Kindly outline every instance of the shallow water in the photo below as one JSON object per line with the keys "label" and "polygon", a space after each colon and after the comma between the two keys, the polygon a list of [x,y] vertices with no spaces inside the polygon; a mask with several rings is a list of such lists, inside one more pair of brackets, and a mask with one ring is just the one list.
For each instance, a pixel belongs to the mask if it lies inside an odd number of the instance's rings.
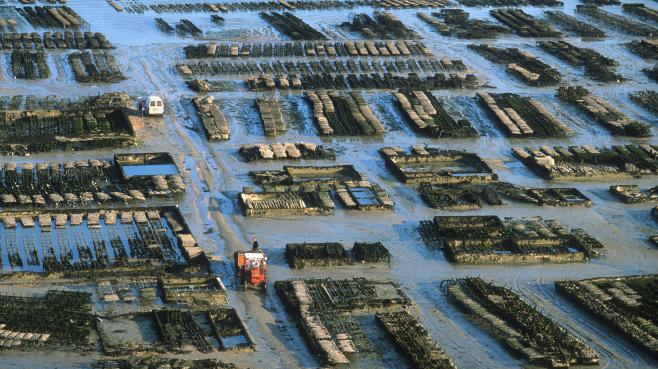
{"label": "shallow water", "polygon": [[134,164],[129,165],[122,165],[122,169],[125,175],[130,177],[133,176],[144,176],[167,175],[174,175],[178,174],[178,169],[175,164]]}

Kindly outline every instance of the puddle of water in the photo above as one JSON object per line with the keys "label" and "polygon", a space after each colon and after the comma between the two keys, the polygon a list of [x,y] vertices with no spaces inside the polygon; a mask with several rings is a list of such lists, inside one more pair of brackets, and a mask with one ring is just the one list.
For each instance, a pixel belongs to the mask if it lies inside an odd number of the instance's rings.
{"label": "puddle of water", "polygon": [[167,175],[174,175],[178,174],[178,170],[175,164],[139,164],[135,165],[123,165],[122,167],[125,175],[130,177],[135,176],[144,176]]}

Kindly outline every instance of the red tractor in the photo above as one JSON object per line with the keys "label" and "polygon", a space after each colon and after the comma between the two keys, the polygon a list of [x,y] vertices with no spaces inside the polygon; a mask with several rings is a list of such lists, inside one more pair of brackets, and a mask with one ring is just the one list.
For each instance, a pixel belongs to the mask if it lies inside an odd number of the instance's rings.
{"label": "red tractor", "polygon": [[265,291],[266,285],[267,257],[262,250],[257,250],[255,251],[238,251],[234,253],[236,272],[236,279],[240,285],[246,288],[247,286],[258,288]]}

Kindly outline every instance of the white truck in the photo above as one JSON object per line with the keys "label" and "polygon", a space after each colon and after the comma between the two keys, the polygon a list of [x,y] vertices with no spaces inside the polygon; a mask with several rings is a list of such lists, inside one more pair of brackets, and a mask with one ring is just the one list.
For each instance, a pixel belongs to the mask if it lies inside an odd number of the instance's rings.
{"label": "white truck", "polygon": [[153,116],[160,116],[164,114],[164,104],[163,99],[159,97],[154,95],[152,95],[143,100],[142,99],[143,105],[142,106],[146,115]]}

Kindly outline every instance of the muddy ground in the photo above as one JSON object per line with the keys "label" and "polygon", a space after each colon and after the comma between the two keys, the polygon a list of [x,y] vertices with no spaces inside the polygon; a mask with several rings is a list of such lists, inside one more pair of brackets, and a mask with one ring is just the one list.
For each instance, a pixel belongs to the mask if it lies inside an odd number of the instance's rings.
{"label": "muddy ground", "polygon": [[[40,81],[13,80],[9,67],[9,52],[0,51],[0,95],[55,95],[69,97],[121,90],[137,97],[155,93],[167,99],[167,114],[145,127],[140,145],[125,151],[169,151],[176,157],[188,183],[188,194],[179,205],[203,249],[220,259],[212,266],[230,288],[231,256],[234,251],[248,247],[251,237],[257,237],[270,258],[269,279],[362,276],[396,281],[415,302],[422,322],[436,340],[461,368],[521,368],[526,364],[503,347],[501,343],[476,327],[448,302],[438,286],[443,279],[477,276],[511,287],[600,353],[602,368],[646,368],[658,366],[658,362],[638,350],[632,344],[556,294],[552,282],[557,279],[652,273],[657,273],[658,250],[646,240],[658,231],[657,223],[651,218],[648,204],[624,205],[607,191],[612,183],[606,180],[570,182],[562,181],[558,184],[577,187],[595,203],[591,208],[544,208],[528,205],[504,205],[459,214],[495,214],[501,216],[538,216],[558,220],[567,227],[584,229],[605,244],[604,256],[583,264],[515,266],[466,266],[450,264],[441,252],[426,249],[416,229],[419,220],[450,213],[428,208],[413,189],[398,182],[384,166],[377,150],[384,145],[408,146],[421,143],[476,152],[491,164],[502,180],[526,186],[546,186],[552,184],[537,177],[511,155],[511,146],[576,145],[612,146],[634,142],[658,144],[657,138],[637,140],[614,136],[575,108],[556,99],[554,88],[531,88],[505,72],[503,67],[493,64],[465,47],[469,41],[441,36],[414,15],[417,11],[432,12],[428,9],[392,10],[404,23],[419,32],[438,58],[462,59],[487,87],[482,90],[523,93],[536,98],[576,132],[568,139],[507,139],[474,98],[475,90],[434,92],[448,101],[449,112],[467,117],[482,136],[474,139],[431,139],[417,136],[403,119],[389,91],[364,93],[387,130],[383,138],[354,138],[320,139],[311,118],[311,110],[299,93],[250,92],[237,80],[234,90],[214,93],[230,123],[231,137],[227,142],[208,143],[188,99],[194,95],[174,68],[176,61],[184,59],[182,46],[207,40],[238,41],[274,41],[287,39],[262,20],[256,12],[234,12],[221,15],[227,20],[222,26],[211,23],[209,13],[127,14],[115,12],[104,0],[69,0],[67,4],[87,20],[91,31],[103,32],[116,47],[115,54],[128,80],[110,85],[77,84],[62,51],[50,52],[51,78]],[[290,163],[244,163],[236,154],[242,143],[310,141],[334,146],[338,153],[336,163],[351,164],[372,181],[380,183],[396,201],[394,212],[348,212],[337,208],[336,215],[279,219],[243,218],[236,199],[243,186],[253,185],[248,176],[249,170],[274,169]],[[229,290],[231,305],[238,310],[257,346],[254,354],[222,353],[218,357],[249,368],[316,368],[322,364],[311,353],[271,288],[264,294]],[[619,61],[618,72],[630,80],[620,84],[599,84],[584,77],[582,68],[573,67],[535,47],[536,39],[508,36],[500,39],[479,41],[529,50],[564,74],[564,83],[585,85],[633,118],[649,122],[658,135],[656,117],[627,98],[630,91],[657,88],[640,70],[653,64],[631,53],[624,44],[635,38],[597,23],[609,36],[603,40],[583,40],[568,33],[564,40],[594,49]],[[285,243],[337,241],[349,246],[355,241],[382,241],[392,253],[391,268],[360,266],[290,270],[283,259]],[[1,353],[0,368],[86,368],[101,355],[57,352]],[[279,95],[288,119],[288,134],[266,139],[252,100],[263,95]],[[357,37],[336,27],[354,13],[373,9],[297,11],[298,16],[337,40]],[[354,368],[396,368],[409,366],[373,326],[374,322],[363,322],[381,354],[355,359]],[[203,37],[195,39],[164,34],[155,27],[154,16],[174,23],[183,17],[191,20],[206,32]],[[113,150],[38,154],[27,158],[0,158],[4,160],[71,160],[79,158],[111,157]],[[613,181],[647,187],[656,185],[656,177]],[[475,18],[490,18],[487,8],[464,8]],[[562,10],[572,15],[578,1],[568,0]],[[544,8],[524,7],[525,12],[541,17]],[[3,285],[0,291],[21,291],[21,287]],[[620,7],[606,7],[612,12],[621,13]],[[33,31],[25,23],[20,31]]]}

